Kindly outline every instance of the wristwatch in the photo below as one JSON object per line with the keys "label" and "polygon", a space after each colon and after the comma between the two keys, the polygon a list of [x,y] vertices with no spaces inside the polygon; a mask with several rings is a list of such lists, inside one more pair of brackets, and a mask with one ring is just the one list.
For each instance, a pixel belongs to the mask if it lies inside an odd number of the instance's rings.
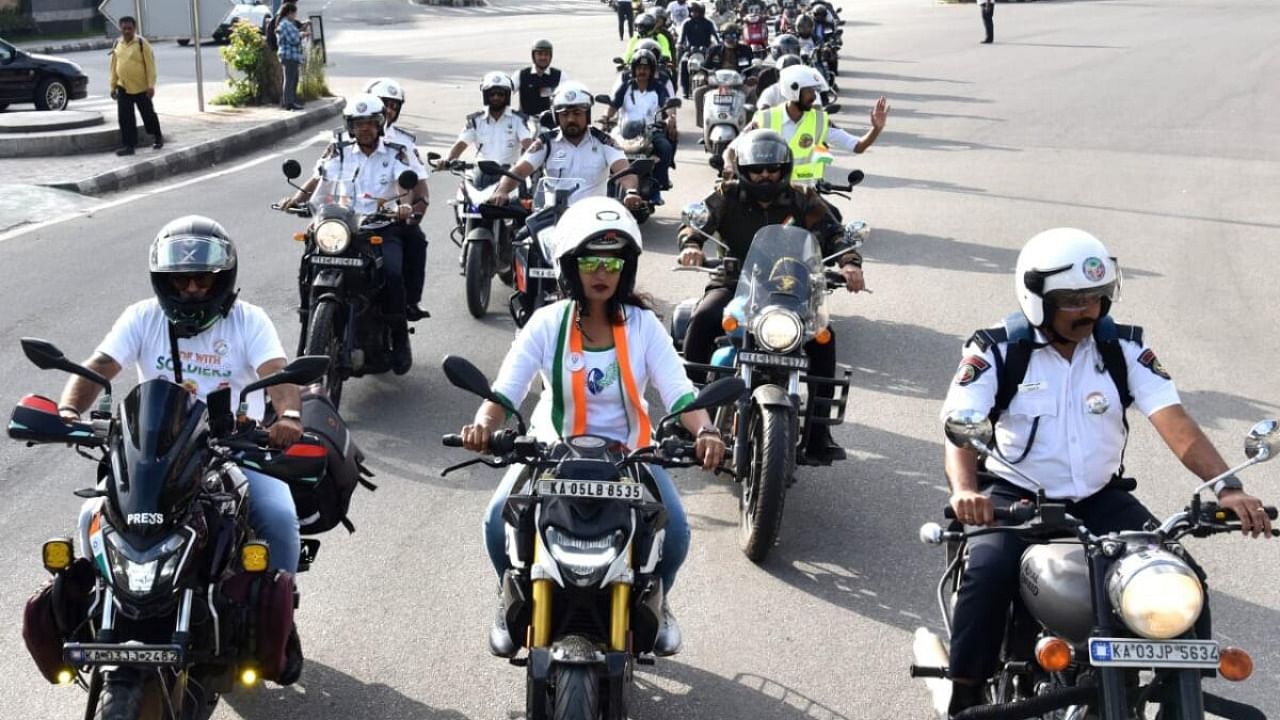
{"label": "wristwatch", "polygon": [[278,415],[282,419],[290,419],[299,422],[301,425],[302,418],[301,413],[297,410],[285,410]]}
{"label": "wristwatch", "polygon": [[1228,489],[1237,490],[1243,490],[1243,484],[1241,480],[1234,475],[1229,475],[1215,483],[1212,487],[1215,495],[1220,495],[1223,491]]}
{"label": "wristwatch", "polygon": [[700,427],[696,435],[698,437],[705,435],[713,435],[718,438],[722,436],[721,432],[716,426],[709,424]]}

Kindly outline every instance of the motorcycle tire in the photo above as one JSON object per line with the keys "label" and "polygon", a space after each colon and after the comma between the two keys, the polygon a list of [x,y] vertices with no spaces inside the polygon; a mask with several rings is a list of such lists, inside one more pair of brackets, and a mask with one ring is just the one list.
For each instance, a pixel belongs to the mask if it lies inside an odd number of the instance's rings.
{"label": "motorcycle tire", "polygon": [[155,681],[141,676],[138,672],[130,669],[120,669],[105,674],[102,691],[94,718],[98,720],[157,720],[163,717],[163,704]]}
{"label": "motorcycle tire", "polygon": [[487,313],[491,292],[492,268],[491,249],[487,244],[472,242],[467,245],[465,253],[464,269],[467,309],[474,318],[483,318]]}
{"label": "motorcycle tire", "polygon": [[335,409],[340,408],[343,380],[339,365],[341,350],[341,342],[337,334],[337,316],[339,308],[337,303],[330,301],[318,303],[308,325],[308,332],[303,355],[321,355],[329,357],[330,363],[328,371],[322,381],[322,387]]}
{"label": "motorcycle tire", "polygon": [[600,693],[600,684],[597,667],[590,665],[562,665],[556,666],[554,680],[555,688],[552,720],[599,720],[601,708]]}
{"label": "motorcycle tire", "polygon": [[739,498],[740,519],[739,540],[740,548],[749,559],[757,563],[763,562],[776,541],[780,530],[786,488],[794,468],[794,454],[795,441],[792,430],[794,423],[786,410],[776,407],[752,404],[750,426],[751,456],[747,475],[741,484]]}

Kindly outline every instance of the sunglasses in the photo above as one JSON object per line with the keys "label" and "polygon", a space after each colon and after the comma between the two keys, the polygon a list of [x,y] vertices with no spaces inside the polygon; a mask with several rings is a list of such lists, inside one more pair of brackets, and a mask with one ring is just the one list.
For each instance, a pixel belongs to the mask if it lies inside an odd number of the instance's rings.
{"label": "sunglasses", "polygon": [[1078,291],[1055,291],[1049,294],[1049,299],[1057,308],[1069,311],[1086,309],[1100,303],[1102,299],[1109,296],[1109,292],[1092,290],[1082,290]]}
{"label": "sunglasses", "polygon": [[614,274],[621,272],[625,264],[624,258],[614,257],[585,256],[577,258],[577,262],[579,270],[586,273],[593,273],[603,268],[607,273]]}
{"label": "sunglasses", "polygon": [[208,290],[212,288],[215,281],[215,277],[213,273],[203,272],[205,273],[177,273],[170,275],[169,280],[170,284],[177,290],[181,290],[185,289],[193,283],[198,290]]}

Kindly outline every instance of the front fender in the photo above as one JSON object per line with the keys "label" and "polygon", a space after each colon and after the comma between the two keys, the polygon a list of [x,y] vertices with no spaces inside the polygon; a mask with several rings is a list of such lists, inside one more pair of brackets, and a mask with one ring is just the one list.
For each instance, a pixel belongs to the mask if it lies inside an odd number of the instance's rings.
{"label": "front fender", "polygon": [[713,126],[709,132],[709,139],[712,144],[716,144],[720,143],[727,144],[733,141],[738,136],[738,129],[731,124],[722,123]]}
{"label": "front fender", "polygon": [[318,271],[313,278],[311,285],[313,292],[333,292],[341,289],[343,282],[343,272],[339,270],[324,269]]}
{"label": "front fender", "polygon": [[785,389],[777,385],[768,384],[757,387],[752,393],[752,402],[765,407],[776,407],[794,410],[794,405]]}
{"label": "front fender", "polygon": [[465,243],[474,243],[483,242],[493,246],[497,246],[494,235],[490,228],[481,226],[474,226],[466,233]]}

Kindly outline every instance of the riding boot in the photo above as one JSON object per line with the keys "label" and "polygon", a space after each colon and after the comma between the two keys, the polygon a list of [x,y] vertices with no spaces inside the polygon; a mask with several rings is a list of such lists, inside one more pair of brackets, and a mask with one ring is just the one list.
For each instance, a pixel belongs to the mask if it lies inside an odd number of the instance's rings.
{"label": "riding boot", "polygon": [[950,703],[948,710],[948,718],[952,718],[963,711],[973,707],[986,704],[983,685],[979,684],[962,683],[953,681]]}
{"label": "riding boot", "polygon": [[809,440],[806,450],[807,457],[812,461],[820,464],[827,465],[847,458],[847,453],[844,448],[837,444],[831,434],[830,425],[815,425],[811,428]]}
{"label": "riding boot", "polygon": [[680,627],[670,609],[668,599],[664,596],[662,607],[662,623],[655,640],[654,654],[661,657],[665,657],[677,654],[680,650],[682,645],[682,635]]}
{"label": "riding boot", "polygon": [[503,592],[500,585],[498,595],[498,602],[495,617],[489,635],[489,647],[492,654],[498,657],[510,658],[516,654],[517,649],[507,627],[506,608]]}
{"label": "riding boot", "polygon": [[405,316],[389,319],[391,328],[391,364],[393,372],[398,375],[405,375],[412,368],[412,353],[407,322]]}

